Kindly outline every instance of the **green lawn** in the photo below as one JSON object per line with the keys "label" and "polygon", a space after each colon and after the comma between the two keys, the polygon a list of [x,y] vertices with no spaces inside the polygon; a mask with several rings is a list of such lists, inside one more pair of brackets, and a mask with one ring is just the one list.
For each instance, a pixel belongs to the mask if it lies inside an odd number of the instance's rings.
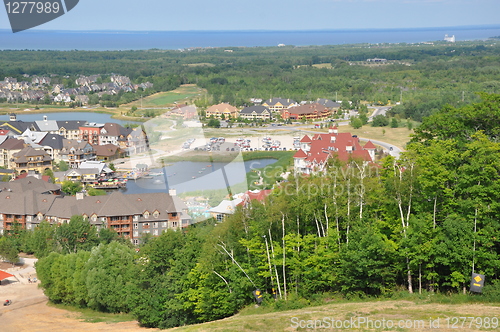
{"label": "green lawn", "polygon": [[123,108],[130,108],[134,106],[140,108],[142,105],[142,108],[150,108],[172,106],[176,103],[181,103],[186,102],[193,98],[206,92],[204,90],[194,85],[184,85],[172,91],[157,93],[153,95],[146,97],[141,100],[138,100],[131,103],[120,106]]}

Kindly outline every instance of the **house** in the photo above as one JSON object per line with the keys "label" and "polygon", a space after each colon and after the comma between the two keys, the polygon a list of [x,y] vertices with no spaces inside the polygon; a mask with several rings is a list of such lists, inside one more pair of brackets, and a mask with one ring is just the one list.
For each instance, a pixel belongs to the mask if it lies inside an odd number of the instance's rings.
{"label": "house", "polygon": [[26,172],[33,171],[36,173],[42,173],[46,170],[52,170],[52,163],[53,159],[42,149],[35,149],[31,147],[26,147],[18,152],[12,154],[13,164],[13,168],[18,172],[22,174]]}
{"label": "house", "polygon": [[79,168],[80,164],[86,161],[95,160],[95,153],[93,147],[88,142],[84,141],[75,140],[71,140],[63,139],[63,147],[59,153],[60,159],[64,161],[68,164],[70,168]]}
{"label": "house", "polygon": [[124,85],[132,84],[131,83],[131,81],[129,77],[125,76],[116,75],[112,75],[110,79],[111,79],[111,83],[112,82],[119,86]]}
{"label": "house", "polygon": [[220,222],[224,220],[228,215],[234,214],[237,206],[242,204],[244,199],[240,198],[235,199],[230,201],[228,200],[223,200],[219,205],[208,210],[208,211],[212,216],[214,218],[218,221]]}
{"label": "house", "polygon": [[[89,101],[89,97],[86,95],[76,95],[75,98],[75,102],[79,104],[80,105],[88,105]],[[82,90],[78,91],[81,92],[82,92]]]}
{"label": "house", "polygon": [[67,95],[60,93],[55,96],[54,98],[54,102],[63,103],[70,103],[72,100],[70,96],[71,95]]}
{"label": "house", "polygon": [[169,110],[168,115],[175,115],[180,116],[185,120],[190,120],[196,118],[198,114],[196,106],[192,105],[178,105],[170,111]]}
{"label": "house", "polygon": [[359,142],[359,138],[352,137],[350,133],[338,133],[336,127],[329,129],[329,134],[316,134],[311,138],[306,134],[300,141],[300,149],[294,154],[294,171],[298,174],[312,174],[326,171],[327,161],[333,157],[337,158],[343,161],[347,161],[354,156],[361,159],[367,163],[375,161],[375,147],[370,140],[363,147]]}
{"label": "house", "polygon": [[310,120],[321,119],[329,117],[331,113],[329,109],[322,105],[317,103],[313,103],[311,104],[306,104],[289,108],[282,110],[281,115],[283,119],[297,120],[304,119]]}
{"label": "house", "polygon": [[62,121],[57,121],[58,130],[58,134],[62,136],[67,139],[74,140],[76,140],[80,138],[80,127],[86,125],[88,121],[80,120],[60,120]]}
{"label": "house", "polygon": [[86,184],[96,183],[100,178],[100,173],[98,168],[88,168],[84,169],[71,169],[65,172],[63,177],[64,181],[80,182],[85,185]]}
{"label": "house", "polygon": [[132,129],[126,138],[127,140],[127,155],[139,154],[148,151],[149,147],[149,143],[146,135],[142,127],[137,127]]}
{"label": "house", "polygon": [[229,104],[225,103],[221,103],[221,104],[210,106],[206,111],[206,117],[225,118],[225,119],[234,118],[234,119],[239,117],[239,110],[235,107]]}
{"label": "house", "polygon": [[115,160],[119,158],[123,157],[123,153],[121,149],[117,146],[113,144],[106,144],[104,145],[100,145],[94,146],[95,156],[96,156],[96,160],[101,161],[107,162]]}
{"label": "house", "polygon": [[270,98],[272,99],[267,100],[262,103],[262,105],[268,107],[271,111],[280,112],[284,109],[290,108],[291,107],[298,106],[297,102],[291,99],[274,98]]}
{"label": "house", "polygon": [[254,120],[258,119],[263,120],[268,120],[272,119],[272,115],[270,109],[265,106],[259,105],[261,106],[252,106],[243,108],[240,112],[240,117],[244,119]]}
{"label": "house", "polygon": [[14,138],[6,138],[0,145],[0,166],[10,169],[14,169],[15,164],[13,162],[13,155],[18,152],[22,150],[25,146],[25,141]]}
{"label": "house", "polygon": [[131,129],[125,128],[119,124],[113,123],[105,123],[100,131],[99,144],[103,145],[107,144],[120,145],[119,141],[126,141],[126,137],[131,131]]}
{"label": "house", "polygon": [[61,159],[60,155],[61,151],[64,147],[64,137],[60,135],[56,134],[49,134],[43,133],[46,135],[37,143],[55,162],[59,162]]}

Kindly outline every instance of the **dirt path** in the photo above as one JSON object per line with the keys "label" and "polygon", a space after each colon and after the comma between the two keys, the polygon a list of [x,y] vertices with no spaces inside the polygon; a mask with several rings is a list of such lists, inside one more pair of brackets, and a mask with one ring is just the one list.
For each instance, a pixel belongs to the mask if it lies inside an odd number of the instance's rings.
{"label": "dirt path", "polygon": [[20,284],[14,281],[14,283],[0,286],[0,298],[2,302],[6,299],[10,299],[14,302],[9,306],[0,306],[0,330],[4,332],[76,332],[83,331],[87,332],[102,331],[159,331],[155,329],[150,329],[140,328],[137,322],[125,322],[108,324],[106,323],[93,323],[83,322],[78,320],[78,314],[51,307],[47,305],[47,299],[37,284]]}

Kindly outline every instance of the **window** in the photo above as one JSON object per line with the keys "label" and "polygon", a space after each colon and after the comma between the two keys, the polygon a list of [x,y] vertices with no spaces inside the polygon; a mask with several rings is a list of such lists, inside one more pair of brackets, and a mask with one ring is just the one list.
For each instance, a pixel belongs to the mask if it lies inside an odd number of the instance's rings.
{"label": "window", "polygon": [[156,230],[153,230],[153,234],[154,236],[158,236],[158,230],[154,229]]}
{"label": "window", "polygon": [[156,222],[153,223],[153,228],[158,228],[158,223]]}
{"label": "window", "polygon": [[138,231],[134,231],[133,234],[134,237],[138,237]]}
{"label": "window", "polygon": [[168,223],[166,222],[162,222],[162,226],[163,228],[167,228],[168,227]]}
{"label": "window", "polygon": [[30,222],[32,221],[32,216],[27,216],[27,221]]}
{"label": "window", "polygon": [[138,223],[134,223],[133,226],[134,229],[138,229]]}
{"label": "window", "polygon": [[139,245],[139,240],[138,239],[134,239],[133,242],[134,245]]}
{"label": "window", "polygon": [[148,218],[150,214],[149,213],[147,210],[145,213],[144,211],[144,218]]}
{"label": "window", "polygon": [[178,227],[178,223],[175,221],[173,222],[172,223],[172,227]]}
{"label": "window", "polygon": [[156,219],[157,217],[158,219],[159,213],[158,211],[154,211],[153,215]]}
{"label": "window", "polygon": [[133,217],[133,221],[138,221],[139,219],[139,215],[134,215]]}

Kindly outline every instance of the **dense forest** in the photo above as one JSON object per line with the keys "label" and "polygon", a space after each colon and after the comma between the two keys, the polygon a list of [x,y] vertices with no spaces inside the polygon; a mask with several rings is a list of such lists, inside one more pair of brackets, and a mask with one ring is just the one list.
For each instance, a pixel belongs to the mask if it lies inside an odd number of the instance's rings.
{"label": "dense forest", "polygon": [[[104,74],[115,73],[128,76],[135,82],[153,82],[155,91],[170,90],[181,84],[192,83],[208,90],[208,97],[196,103],[203,107],[221,102],[228,102],[237,106],[249,104],[249,98],[267,99],[271,97],[291,98],[298,101],[325,98],[341,100],[362,101],[379,104],[402,101],[402,105],[393,108],[393,114],[419,121],[440,109],[446,104],[456,107],[478,101],[477,92],[499,93],[500,83],[500,45],[495,41],[474,41],[474,42],[422,44],[371,44],[304,47],[282,47],[230,48],[231,53],[219,48],[207,48],[186,50],[112,51],[108,52],[72,51],[0,51],[0,77],[12,76],[22,80],[22,75],[62,75],[62,81],[70,82],[79,75]],[[369,64],[366,60],[374,57],[387,59],[387,64],[377,65]]]}
{"label": "dense forest", "polygon": [[400,291],[424,293],[466,293],[472,271],[487,275],[485,295],[498,294],[500,289],[500,157],[499,129],[500,117],[500,95],[482,93],[480,102],[458,108],[448,106],[424,120],[399,160],[387,156],[377,165],[367,165],[357,159],[341,162],[333,158],[326,173],[307,177],[295,176],[277,186],[264,203],[255,202],[219,223],[210,220],[181,231],[169,231],[156,238],[150,238],[137,252],[127,243],[115,238],[111,232],[101,236],[89,229],[86,221],[75,217],[69,224],[58,227],[44,224],[28,235],[17,234],[1,239],[0,243],[10,241],[33,251],[40,259],[36,267],[41,284],[50,300],[110,312],[132,312],[143,326],[164,328],[213,320],[229,316],[256,300],[251,293],[258,288],[265,293],[263,304],[277,309],[301,307],[322,294],[338,297],[390,296]]}

